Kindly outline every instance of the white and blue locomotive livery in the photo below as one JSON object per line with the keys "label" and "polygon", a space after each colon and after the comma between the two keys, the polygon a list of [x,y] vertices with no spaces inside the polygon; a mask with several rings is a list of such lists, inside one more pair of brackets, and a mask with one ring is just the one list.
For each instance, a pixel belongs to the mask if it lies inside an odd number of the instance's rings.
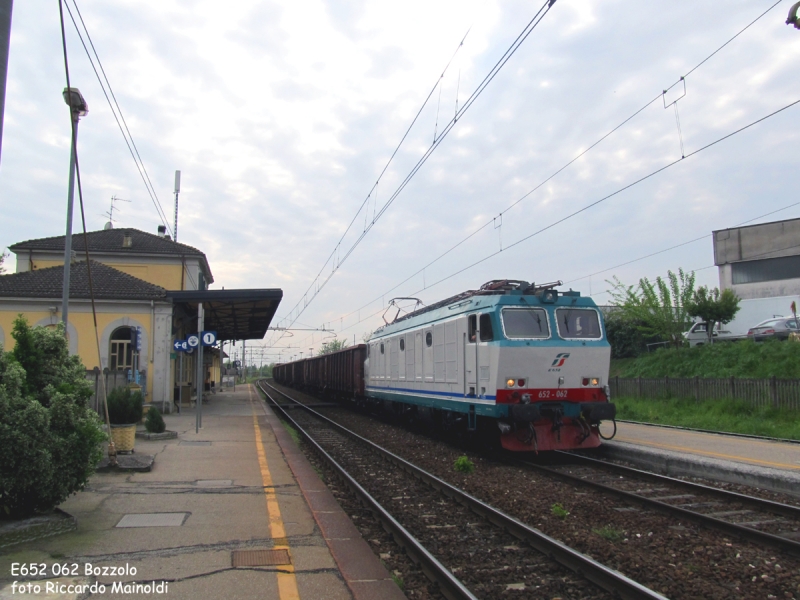
{"label": "white and blue locomotive livery", "polygon": [[616,417],[608,386],[610,346],[604,333],[603,316],[593,301],[573,291],[560,292],[554,288],[562,282],[538,286],[515,280],[497,280],[406,315],[378,329],[368,342],[364,372],[364,395],[367,400],[387,401],[414,411],[429,412],[444,425],[461,422],[474,431],[479,420],[496,420],[503,448],[516,451],[539,451],[596,447],[600,445],[599,423]]}

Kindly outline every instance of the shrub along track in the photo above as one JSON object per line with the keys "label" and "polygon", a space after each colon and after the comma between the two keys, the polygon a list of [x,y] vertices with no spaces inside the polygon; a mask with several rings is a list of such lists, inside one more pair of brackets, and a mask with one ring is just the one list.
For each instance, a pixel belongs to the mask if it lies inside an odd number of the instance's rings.
{"label": "shrub along track", "polygon": [[[618,570],[634,580],[671,598],[800,598],[800,560],[774,549],[706,529],[689,520],[678,521],[661,513],[599,493],[586,490],[553,478],[494,461],[479,453],[466,452],[477,468],[473,474],[458,473],[453,468],[454,461],[466,451],[369,416],[338,408],[320,410],[365,437],[380,441],[381,445],[433,474],[606,565]],[[318,399],[290,390],[294,396],[318,403]],[[567,515],[552,509],[557,504],[563,506]]]}

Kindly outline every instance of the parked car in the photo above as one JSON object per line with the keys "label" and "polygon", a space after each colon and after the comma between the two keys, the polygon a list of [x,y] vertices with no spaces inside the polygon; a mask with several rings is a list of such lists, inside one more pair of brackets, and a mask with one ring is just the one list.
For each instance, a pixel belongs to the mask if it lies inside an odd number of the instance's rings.
{"label": "parked car", "polygon": [[793,317],[788,318],[770,319],[760,323],[748,331],[748,338],[752,339],[757,342],[772,339],[783,340],[787,340],[791,333],[800,331],[800,327],[798,327],[798,320]]}
{"label": "parked car", "polygon": [[[707,322],[698,322],[693,324],[689,330],[683,333],[683,337],[688,342],[690,347],[699,346],[708,343]],[[734,341],[740,339],[744,339],[743,335],[736,335],[726,327],[717,323],[712,334],[714,343],[721,341]]]}

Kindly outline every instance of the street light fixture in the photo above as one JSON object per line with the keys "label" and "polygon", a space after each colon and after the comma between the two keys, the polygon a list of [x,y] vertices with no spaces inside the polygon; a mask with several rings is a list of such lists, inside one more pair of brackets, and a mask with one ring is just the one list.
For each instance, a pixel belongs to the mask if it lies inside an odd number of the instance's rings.
{"label": "street light fixture", "polygon": [[64,89],[63,96],[65,103],[70,107],[73,126],[72,127],[70,163],[66,233],[65,240],[64,270],[62,296],[62,321],[65,327],[65,335],[68,323],[68,311],[72,246],[72,226],[75,168],[78,125],[79,119],[88,114],[88,104],[78,89],[70,87]]}

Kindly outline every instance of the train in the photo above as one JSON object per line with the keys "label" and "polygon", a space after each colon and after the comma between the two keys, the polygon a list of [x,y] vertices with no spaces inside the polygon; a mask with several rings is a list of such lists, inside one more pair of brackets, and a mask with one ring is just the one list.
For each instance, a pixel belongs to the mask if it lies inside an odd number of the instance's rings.
{"label": "train", "polygon": [[608,382],[611,348],[605,333],[603,314],[592,300],[576,291],[559,291],[560,281],[537,286],[525,281],[504,279],[489,281],[476,290],[470,290],[400,316],[399,308],[393,320],[376,330],[365,344],[275,366],[272,374],[277,383],[316,392],[362,406],[388,411],[406,418],[425,420],[446,431],[489,432],[489,436],[499,436],[500,445],[510,451],[533,452],[595,448],[601,444],[600,422],[612,420],[616,432],[616,407],[611,401]]}

